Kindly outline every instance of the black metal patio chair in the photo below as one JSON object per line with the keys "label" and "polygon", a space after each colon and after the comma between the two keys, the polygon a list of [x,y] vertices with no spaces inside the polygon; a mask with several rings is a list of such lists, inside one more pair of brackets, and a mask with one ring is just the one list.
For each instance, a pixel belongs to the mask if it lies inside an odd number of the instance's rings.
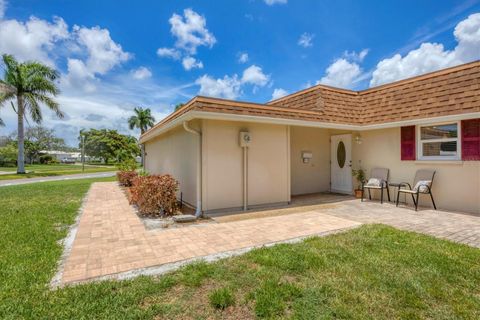
{"label": "black metal patio chair", "polygon": [[366,188],[368,190],[369,200],[371,200],[371,189],[380,190],[381,194],[381,203],[383,203],[384,188],[387,191],[388,201],[390,201],[389,187],[388,185],[389,169],[385,168],[373,168],[371,171],[370,178],[366,184],[362,182],[362,195],[361,200],[363,203],[365,191]]}
{"label": "black metal patio chair", "polygon": [[398,208],[400,193],[409,194],[411,195],[413,202],[415,206],[415,212],[418,208],[419,196],[421,194],[429,194],[434,208],[436,210],[436,206],[431,189],[432,189],[434,177],[436,172],[435,170],[421,169],[416,172],[414,180],[413,186],[406,182],[402,182],[399,187],[397,195],[396,205]]}

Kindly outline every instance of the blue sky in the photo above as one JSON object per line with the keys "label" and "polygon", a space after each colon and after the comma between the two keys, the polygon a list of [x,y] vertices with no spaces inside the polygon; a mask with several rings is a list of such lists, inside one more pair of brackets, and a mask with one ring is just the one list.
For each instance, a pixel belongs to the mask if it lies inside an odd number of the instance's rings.
{"label": "blue sky", "polygon": [[[62,121],[45,111],[45,125],[53,128],[71,144],[75,144],[78,131],[83,128],[114,128],[129,134],[126,121],[134,106],[151,107],[158,121],[171,111],[175,103],[184,102],[198,94],[249,101],[262,102],[320,83],[353,89],[360,89],[467,62],[480,59],[480,0],[452,1],[307,1],[295,0],[181,1],[24,1],[0,0],[0,53],[12,53],[21,60],[35,59],[56,67],[61,73],[59,102],[68,117]],[[6,105],[0,112],[7,126],[0,129],[0,136],[15,130],[15,114]]]}

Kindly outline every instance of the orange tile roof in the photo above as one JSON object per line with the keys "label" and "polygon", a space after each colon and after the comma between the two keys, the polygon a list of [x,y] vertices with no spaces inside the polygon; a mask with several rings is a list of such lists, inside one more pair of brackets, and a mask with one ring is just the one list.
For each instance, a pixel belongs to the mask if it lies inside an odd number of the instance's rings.
{"label": "orange tile roof", "polygon": [[152,132],[179,117],[191,111],[221,113],[237,115],[300,120],[336,124],[357,125],[368,125],[459,114],[480,112],[480,60],[470,63],[426,74],[360,91],[345,90],[324,85],[317,85],[312,87],[263,104],[236,101],[198,96],[193,98],[185,105],[161,121],[143,135],[142,140],[148,139]]}

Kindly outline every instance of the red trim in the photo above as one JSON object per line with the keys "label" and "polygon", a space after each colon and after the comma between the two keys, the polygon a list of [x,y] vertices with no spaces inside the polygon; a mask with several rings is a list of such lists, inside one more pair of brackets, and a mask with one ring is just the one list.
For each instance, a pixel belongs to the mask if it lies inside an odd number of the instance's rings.
{"label": "red trim", "polygon": [[416,130],[415,126],[404,126],[406,127],[401,127],[401,160],[416,160],[416,141],[415,132]]}
{"label": "red trim", "polygon": [[480,119],[472,119],[470,120],[462,120],[461,125],[461,130],[462,152],[462,160],[467,161],[480,161]]}

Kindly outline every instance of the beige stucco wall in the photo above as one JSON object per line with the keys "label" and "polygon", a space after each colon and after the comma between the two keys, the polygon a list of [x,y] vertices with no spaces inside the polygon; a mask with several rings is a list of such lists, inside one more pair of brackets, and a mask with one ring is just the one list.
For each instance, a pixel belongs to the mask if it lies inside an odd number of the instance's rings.
{"label": "beige stucco wall", "polygon": [[[290,128],[291,154],[291,194],[295,195],[312,193],[329,191],[330,187],[330,133],[328,129],[324,129],[301,127],[295,127]],[[311,152],[313,156],[309,163],[303,163],[302,156],[303,151]]]}
{"label": "beige stucco wall", "polygon": [[[400,128],[394,128],[392,129],[387,129],[367,131],[360,133],[363,141],[360,145],[353,143],[353,152],[354,166],[358,166],[358,161],[361,160],[362,166],[368,172],[373,167],[378,166],[385,167],[390,169],[390,182],[408,182],[412,184],[416,170],[425,168],[437,170],[432,191],[438,208],[442,209],[475,213],[480,214],[480,161],[449,161],[445,162],[439,161],[400,161]],[[420,205],[430,206],[430,200],[428,196],[421,196]],[[410,203],[412,199],[407,199]]]}
{"label": "beige stucco wall", "polygon": [[[193,134],[186,132],[182,126],[181,126],[159,137],[145,143],[145,150],[146,154],[145,161],[145,165],[146,171],[152,174],[172,174],[179,182],[179,191],[183,193],[183,200],[192,206],[196,206],[196,169],[198,158],[197,147],[199,142],[199,138]],[[199,129],[199,122],[192,122],[191,126]]]}
{"label": "beige stucco wall", "polygon": [[290,159],[288,126],[212,120],[203,120],[202,127],[202,143],[203,147],[202,160],[203,185],[202,192],[203,210],[209,211],[218,209],[243,207],[243,151],[239,144],[239,132],[246,131],[251,132],[252,140],[248,152],[248,206],[290,201],[290,187],[289,164]]}

